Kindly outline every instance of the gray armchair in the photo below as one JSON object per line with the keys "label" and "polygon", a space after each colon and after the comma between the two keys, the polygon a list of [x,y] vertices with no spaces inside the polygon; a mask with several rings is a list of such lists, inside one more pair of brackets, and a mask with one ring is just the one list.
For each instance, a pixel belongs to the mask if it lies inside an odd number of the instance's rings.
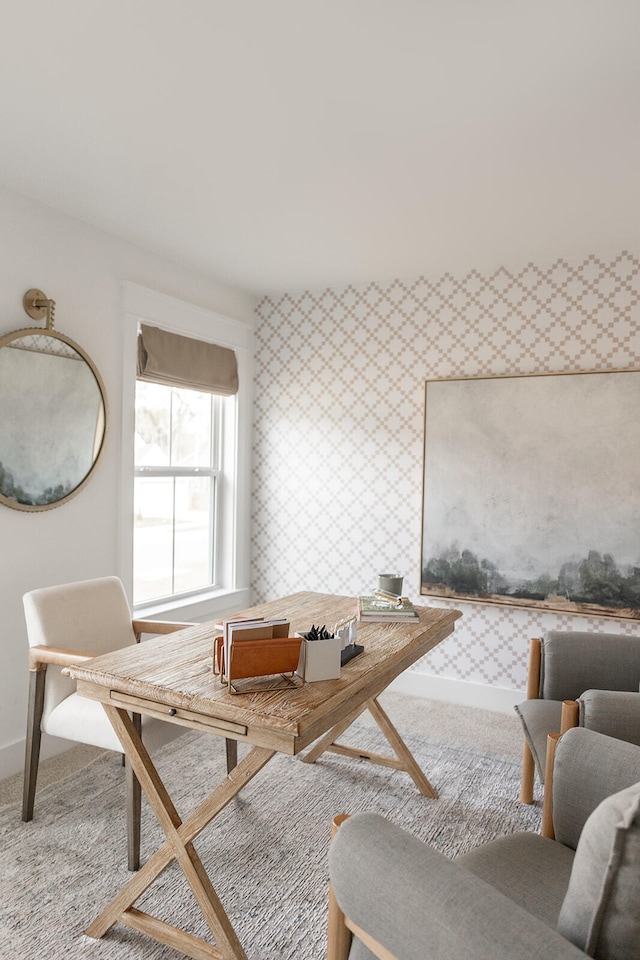
{"label": "gray armchair", "polygon": [[327,960],[495,960],[576,960],[590,956],[605,960],[637,960],[640,953],[640,747],[577,727],[563,736],[557,746],[553,785],[555,841],[532,833],[519,833],[494,840],[452,860],[376,814],[357,814],[343,822],[332,842],[329,855],[331,885]]}
{"label": "gray armchair", "polygon": [[520,799],[525,803],[532,803],[535,770],[544,784],[548,733],[564,732],[571,726],[578,725],[640,745],[640,638],[603,633],[550,631],[541,639],[531,639],[530,648],[527,700],[515,707],[523,726],[524,740]]}

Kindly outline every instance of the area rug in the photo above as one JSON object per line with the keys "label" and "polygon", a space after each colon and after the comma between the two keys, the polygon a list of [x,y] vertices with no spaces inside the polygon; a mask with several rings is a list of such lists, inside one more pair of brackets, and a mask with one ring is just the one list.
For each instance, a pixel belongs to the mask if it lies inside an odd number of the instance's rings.
{"label": "area rug", "polygon": [[[408,746],[440,795],[435,801],[421,796],[407,774],[326,753],[313,765],[278,754],[194,842],[250,960],[322,960],[326,950],[327,852],[333,815],[368,810],[378,812],[451,857],[503,833],[540,829],[540,805],[524,806],[518,800],[520,761],[518,757],[410,732],[399,724]],[[38,792],[34,821],[24,825],[14,804],[0,811],[0,956],[5,960],[29,957],[33,960],[173,960],[182,955],[118,924],[100,941],[89,939],[82,931],[127,881],[123,769],[116,754],[102,754],[89,766]],[[211,736],[188,732],[161,750],[154,759],[180,814],[184,817],[225,774],[224,743]],[[135,905],[205,938],[211,939],[184,878],[174,864]],[[371,718],[361,718],[341,739],[380,753],[391,752]],[[163,837],[147,805],[143,811],[142,860],[149,858]]]}

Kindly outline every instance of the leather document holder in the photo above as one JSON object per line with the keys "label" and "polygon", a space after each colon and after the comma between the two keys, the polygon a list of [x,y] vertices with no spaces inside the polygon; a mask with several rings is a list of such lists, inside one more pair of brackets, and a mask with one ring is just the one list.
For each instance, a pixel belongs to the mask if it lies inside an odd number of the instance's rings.
{"label": "leather document holder", "polygon": [[[214,642],[214,672],[218,674],[222,683],[226,684],[230,693],[253,692],[259,690],[278,689],[282,687],[300,686],[303,681],[296,673],[302,641],[300,637],[289,637],[289,621],[245,624],[240,621],[230,624],[226,641],[224,635],[216,638]],[[249,684],[245,681],[259,679],[260,683]]]}

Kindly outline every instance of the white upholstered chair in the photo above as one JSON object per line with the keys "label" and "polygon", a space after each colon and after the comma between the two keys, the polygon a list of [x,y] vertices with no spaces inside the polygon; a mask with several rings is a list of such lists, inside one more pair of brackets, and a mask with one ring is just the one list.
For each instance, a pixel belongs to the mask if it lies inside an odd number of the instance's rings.
{"label": "white upholstered chair", "polygon": [[[30,681],[22,814],[23,821],[31,821],[33,814],[41,739],[41,733],[122,753],[122,747],[100,703],[80,696],[75,691],[75,682],[61,673],[62,667],[137,643],[142,633],[169,633],[190,625],[185,623],[133,620],[123,585],[117,577],[106,577],[33,590],[25,594],[23,599],[28,636]],[[129,869],[135,870],[139,867],[141,794],[139,784],[126,761],[128,856]],[[185,731],[176,725],[144,717],[142,721],[142,737],[150,752]],[[227,741],[227,769],[235,764],[235,741]]]}

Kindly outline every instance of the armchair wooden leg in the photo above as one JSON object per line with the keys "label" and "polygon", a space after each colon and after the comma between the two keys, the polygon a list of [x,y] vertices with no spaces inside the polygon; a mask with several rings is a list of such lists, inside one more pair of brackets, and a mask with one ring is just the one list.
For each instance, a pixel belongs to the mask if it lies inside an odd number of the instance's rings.
{"label": "armchair wooden leg", "polygon": [[558,733],[548,734],[546,757],[544,791],[541,831],[541,836],[554,840],[555,836],[553,824],[553,808],[552,804],[553,794],[553,772],[557,743],[560,738],[561,734]]}
{"label": "armchair wooden leg", "polygon": [[534,759],[528,744],[525,739],[523,749],[522,766],[520,796],[520,802],[527,804],[533,804],[533,792],[535,769]]}
{"label": "armchair wooden leg", "polygon": [[[327,947],[326,960],[347,960],[351,945],[352,935],[345,922],[345,915],[340,909],[330,884],[329,892],[328,911]],[[336,834],[340,825],[349,815],[342,814],[334,817],[332,824],[332,839]]]}
{"label": "armchair wooden leg", "polygon": [[[141,787],[128,759],[124,756],[126,783],[127,836],[128,869],[133,872],[137,871],[140,866],[141,824]],[[139,714],[133,714],[133,721],[134,725],[139,735],[141,730],[141,718]]]}
{"label": "armchair wooden leg", "polygon": [[46,669],[30,670],[25,758],[23,789],[22,820],[26,822],[32,821],[37,779],[41,741],[41,722],[43,710],[46,675]]}
{"label": "armchair wooden leg", "polygon": [[[542,644],[540,638],[530,638],[527,683],[527,699],[537,699],[540,695],[541,661]],[[520,801],[526,804],[533,804],[533,791],[535,772],[535,766],[532,753],[525,739],[523,750],[520,797]]]}

